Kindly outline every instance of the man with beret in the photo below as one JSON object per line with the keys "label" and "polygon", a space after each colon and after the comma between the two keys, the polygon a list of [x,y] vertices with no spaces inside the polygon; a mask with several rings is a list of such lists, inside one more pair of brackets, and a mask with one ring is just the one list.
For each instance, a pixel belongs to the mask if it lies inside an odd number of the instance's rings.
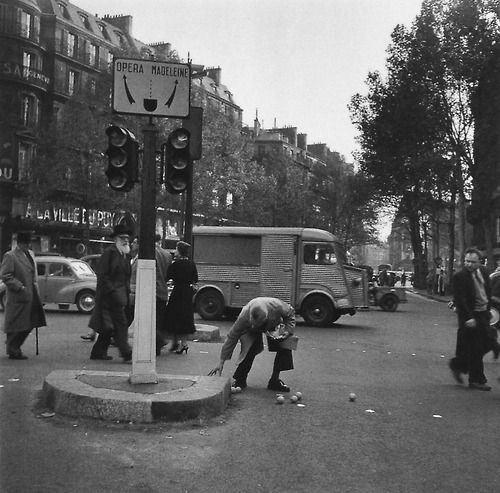
{"label": "man with beret", "polygon": [[[241,341],[241,351],[237,362],[238,366],[233,376],[234,380],[233,387],[239,387],[243,389],[247,387],[247,376],[252,366],[255,356],[263,351],[263,333],[273,331],[279,324],[284,324],[284,334],[292,335],[295,327],[295,312],[292,306],[278,298],[268,297],[258,297],[253,299],[244,306],[237,319],[228,334],[225,342],[221,350],[219,365],[212,370],[208,375],[221,374],[226,360],[230,360],[238,341]],[[280,380],[280,371],[293,370],[293,358],[291,349],[276,348],[276,354],[273,367],[273,372],[268,384],[267,389],[288,393],[291,389]]]}
{"label": "man with beret", "polygon": [[0,268],[0,277],[7,287],[6,295],[4,329],[7,335],[6,339],[7,353],[10,359],[24,360],[28,358],[20,348],[34,327],[46,326],[45,314],[39,296],[37,281],[37,274],[33,251],[29,250],[32,238],[30,233],[20,232],[17,235],[17,247],[4,255]]}
{"label": "man with beret", "polygon": [[130,251],[130,238],[132,231],[126,225],[121,223],[115,226],[111,236],[115,243],[105,250],[99,260],[97,271],[96,304],[89,322],[89,327],[95,330],[99,335],[91,351],[90,360],[109,360],[113,358],[107,355],[112,336],[124,362],[130,362],[132,358],[132,350],[128,342],[128,328],[131,322],[130,315],[130,287],[131,267],[129,255]]}

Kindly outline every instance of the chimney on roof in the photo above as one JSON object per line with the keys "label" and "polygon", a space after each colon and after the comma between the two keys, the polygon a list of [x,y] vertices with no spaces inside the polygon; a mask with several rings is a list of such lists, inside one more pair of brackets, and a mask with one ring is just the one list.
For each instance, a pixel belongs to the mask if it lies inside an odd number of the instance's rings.
{"label": "chimney on roof", "polygon": [[102,18],[107,22],[118,28],[128,35],[132,37],[132,16],[128,15],[116,15],[114,16],[106,15]]}
{"label": "chimney on roof", "polygon": [[276,128],[276,125],[275,128],[277,130],[284,135],[290,144],[296,147],[297,147],[297,127],[288,127]]}
{"label": "chimney on roof", "polygon": [[308,145],[306,149],[317,157],[321,159],[326,160],[328,155],[328,151],[327,146],[325,143],[317,143],[319,144],[316,144]]}
{"label": "chimney on roof", "polygon": [[297,134],[297,147],[305,151],[307,151],[307,134],[303,133],[299,133],[301,134]]}
{"label": "chimney on roof", "polygon": [[172,50],[171,47],[171,43],[161,42],[157,42],[159,43],[153,43],[148,46],[150,46],[155,49],[156,54],[161,58],[168,58]]}
{"label": "chimney on roof", "polygon": [[207,75],[210,78],[215,82],[218,87],[221,83],[221,68],[219,67],[216,68],[214,67],[206,69]]}
{"label": "chimney on roof", "polygon": [[258,137],[260,134],[261,127],[260,123],[258,119],[258,110],[256,110],[256,116],[254,120],[254,137]]}

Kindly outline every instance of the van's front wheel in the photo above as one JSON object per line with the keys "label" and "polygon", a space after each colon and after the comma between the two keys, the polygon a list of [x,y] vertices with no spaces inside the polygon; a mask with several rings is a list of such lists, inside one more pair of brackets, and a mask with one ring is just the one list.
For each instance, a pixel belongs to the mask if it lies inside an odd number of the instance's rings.
{"label": "van's front wheel", "polygon": [[224,300],[220,293],[214,289],[206,289],[197,294],[196,298],[195,307],[196,312],[205,320],[217,320],[221,318],[224,312]]}
{"label": "van's front wheel", "polygon": [[321,327],[325,327],[329,326],[341,316],[340,312],[334,308],[330,300],[324,296],[318,295],[313,295],[305,300],[302,307],[301,314],[307,324],[311,326]]}

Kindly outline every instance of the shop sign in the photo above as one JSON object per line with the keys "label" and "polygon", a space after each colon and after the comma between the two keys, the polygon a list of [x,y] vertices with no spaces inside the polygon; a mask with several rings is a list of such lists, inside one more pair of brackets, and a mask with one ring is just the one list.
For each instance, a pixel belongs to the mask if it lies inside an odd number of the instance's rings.
{"label": "shop sign", "polygon": [[39,208],[28,203],[26,211],[25,217],[29,219],[50,222],[79,225],[88,225],[97,228],[109,228],[113,226],[113,221],[115,214],[111,212],[93,209],[88,209],[80,207],[55,207]]}
{"label": "shop sign", "polygon": [[6,76],[10,78],[22,79],[33,83],[37,83],[47,87],[50,83],[50,79],[38,70],[15,63],[9,62],[0,62],[0,75]]}
{"label": "shop sign", "polygon": [[1,159],[0,160],[0,181],[3,180],[11,181],[13,178],[13,170],[12,161],[8,158],[3,158]]}

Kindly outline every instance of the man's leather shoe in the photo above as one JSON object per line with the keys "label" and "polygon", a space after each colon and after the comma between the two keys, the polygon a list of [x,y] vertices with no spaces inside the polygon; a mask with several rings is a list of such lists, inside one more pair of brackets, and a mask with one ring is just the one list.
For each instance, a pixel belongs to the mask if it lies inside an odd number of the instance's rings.
{"label": "man's leather shoe", "polygon": [[239,380],[235,379],[232,384],[233,389],[234,388],[239,387],[242,389],[246,388],[247,387],[247,383],[246,380]]}
{"label": "man's leather shoe", "polygon": [[88,334],[86,335],[81,336],[80,335],[81,339],[90,341],[94,341],[95,339],[95,335]]}
{"label": "man's leather shoe", "polygon": [[107,355],[95,356],[97,355],[91,355],[90,358],[92,360],[112,360],[113,358],[111,356]]}
{"label": "man's leather shoe", "polygon": [[270,380],[267,387],[270,391],[271,390],[282,392],[289,392],[290,390],[291,389],[280,380]]}
{"label": "man's leather shoe", "polygon": [[484,391],[491,391],[491,386],[488,385],[484,383],[476,383],[472,382],[470,383],[469,384],[469,388]]}
{"label": "man's leather shoe", "polygon": [[453,362],[450,360],[448,364],[454,378],[457,382],[458,383],[463,384],[464,382],[460,371],[453,366]]}
{"label": "man's leather shoe", "polygon": [[24,360],[28,359],[28,357],[21,353],[16,353],[14,354],[9,354],[9,359]]}

